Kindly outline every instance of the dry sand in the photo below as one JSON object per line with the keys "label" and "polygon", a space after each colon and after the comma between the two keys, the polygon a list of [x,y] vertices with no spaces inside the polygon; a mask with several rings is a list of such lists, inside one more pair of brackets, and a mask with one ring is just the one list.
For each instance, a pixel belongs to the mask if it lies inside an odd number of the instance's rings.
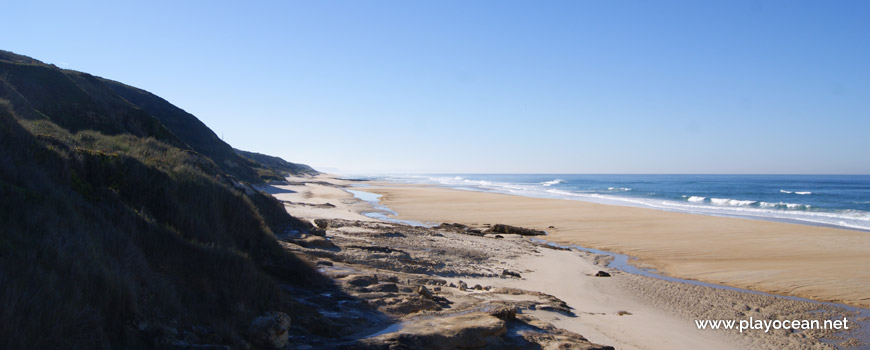
{"label": "dry sand", "polygon": [[676,213],[642,208],[608,205],[577,201],[534,198],[450,189],[442,187],[380,183],[364,190],[384,195],[380,202],[398,212],[399,218],[426,222],[501,223],[549,231],[546,240],[616,252],[640,258],[635,263],[644,267],[651,267],[666,275],[778,294],[797,296],[815,300],[828,301],[867,308],[870,303],[870,234],[865,232],[783,223]]}

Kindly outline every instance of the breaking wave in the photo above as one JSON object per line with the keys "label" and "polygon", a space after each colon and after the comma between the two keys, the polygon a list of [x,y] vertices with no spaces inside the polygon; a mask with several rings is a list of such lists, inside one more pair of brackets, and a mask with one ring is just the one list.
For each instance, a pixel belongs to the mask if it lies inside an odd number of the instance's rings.
{"label": "breaking wave", "polygon": [[791,209],[808,209],[812,207],[811,205],[800,204],[796,203],[788,203],[780,202],[778,203],[760,202],[759,205],[762,208],[768,208]]}
{"label": "breaking wave", "polygon": [[723,198],[711,198],[710,201],[714,204],[719,205],[742,206],[746,206],[751,205],[757,203],[757,201],[747,200],[742,200]]}
{"label": "breaking wave", "polygon": [[566,182],[565,181],[561,179],[553,179],[555,180],[548,181],[541,183],[543,186],[547,187],[558,184],[562,184]]}
{"label": "breaking wave", "polygon": [[809,191],[796,191],[780,190],[780,193],[789,194],[806,195],[810,195],[813,193]]}

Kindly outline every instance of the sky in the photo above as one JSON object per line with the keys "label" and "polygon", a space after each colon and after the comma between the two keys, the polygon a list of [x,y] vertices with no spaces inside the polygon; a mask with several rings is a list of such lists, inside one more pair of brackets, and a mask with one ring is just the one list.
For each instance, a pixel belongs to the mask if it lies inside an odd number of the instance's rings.
{"label": "sky", "polygon": [[866,1],[167,1],[71,1],[6,0],[0,7],[0,48],[70,69],[87,72],[148,90],[198,117],[234,147],[278,156],[326,170],[353,173],[823,173],[870,174],[870,2]]}

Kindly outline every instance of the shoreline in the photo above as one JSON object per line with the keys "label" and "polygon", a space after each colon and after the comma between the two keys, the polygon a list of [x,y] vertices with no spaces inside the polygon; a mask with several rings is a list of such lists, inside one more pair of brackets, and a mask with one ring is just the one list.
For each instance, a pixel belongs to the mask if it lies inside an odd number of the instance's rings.
{"label": "shoreline", "polygon": [[870,271],[853,268],[860,266],[870,266],[870,236],[862,231],[759,220],[672,212],[646,208],[602,204],[571,200],[539,198],[437,187],[373,181],[366,191],[383,195],[381,204],[399,213],[397,219],[425,222],[448,222],[473,223],[485,218],[503,223],[549,231],[548,240],[560,244],[574,244],[636,257],[632,264],[641,268],[653,268],[662,275],[763,292],[847,305],[865,309],[870,307],[870,297],[863,292],[870,287]]}
{"label": "shoreline", "polygon": [[[357,237],[359,230],[346,227],[327,232],[326,237],[340,245],[342,240],[366,239],[371,244],[381,244],[410,253],[423,254],[433,259],[441,251],[459,249],[459,259],[444,266],[471,269],[464,273],[431,273],[426,275],[456,285],[461,279],[470,285],[479,284],[499,290],[527,289],[526,297],[540,293],[562,299],[577,316],[568,317],[541,309],[522,307],[518,312],[584,337],[594,343],[610,345],[623,349],[717,348],[722,349],[747,348],[834,348],[832,344],[843,346],[866,346],[854,337],[864,338],[863,329],[856,333],[826,331],[778,332],[750,332],[697,330],[692,319],[735,319],[752,317],[759,319],[829,318],[847,316],[852,320],[856,315],[836,306],[704,286],[692,285],[623,272],[608,266],[610,257],[571,249],[560,249],[533,242],[526,237],[513,235],[479,237],[456,231],[449,226],[416,227],[376,220],[364,214],[386,208],[403,214],[402,209],[390,205],[388,197],[380,206],[361,200],[346,190],[354,190],[377,194],[376,186],[357,187],[351,182],[332,181],[330,186],[319,179],[279,187],[293,190],[286,192],[276,191],[289,213],[308,220],[341,217],[345,225],[375,225],[395,227],[396,232],[421,231],[443,238],[427,239],[410,246],[404,240],[412,237],[375,240],[368,235]],[[500,295],[470,294],[488,301],[506,302],[521,296]],[[509,278],[484,272],[503,269],[518,271],[522,278]],[[414,329],[415,316],[406,316],[395,320],[405,327]],[[438,292],[450,298],[463,297],[442,284]],[[376,339],[387,339],[412,330],[390,328],[396,332],[379,335]],[[469,263],[464,256],[490,256],[483,261]],[[592,276],[599,270],[609,271],[613,277],[599,278]],[[502,223],[501,217],[475,223]],[[401,269],[404,264],[389,265],[388,269]]]}
{"label": "shoreline", "polygon": [[[650,198],[630,196],[618,192],[614,193],[582,192],[574,193],[551,188],[546,186],[562,183],[560,177],[570,176],[570,174],[550,174],[549,177],[558,179],[543,183],[544,188],[534,187],[542,183],[503,183],[493,180],[467,180],[462,176],[473,176],[462,174],[454,179],[448,180],[437,180],[441,183],[407,180],[400,178],[394,179],[379,177],[363,180],[375,183],[385,183],[395,185],[445,188],[462,191],[499,194],[532,198],[565,200],[608,205],[658,210],[667,212],[764,221],[858,231],[870,233],[870,223],[865,224],[853,222],[861,219],[847,216],[842,218],[843,212],[851,212],[853,209],[806,210],[794,211],[765,208],[765,205],[791,205],[808,208],[816,205],[804,204],[794,204],[781,202],[771,203],[759,199],[751,200],[730,200],[748,204],[732,205],[714,205],[702,204],[705,200],[717,198],[699,197],[702,203],[698,204],[689,200],[688,203],[670,198]],[[444,182],[454,180],[470,181],[472,184]],[[476,182],[486,183],[486,185],[475,185]],[[759,176],[757,175],[734,175],[738,176]],[[684,200],[690,195],[683,195]],[[761,207],[752,206],[758,203]]]}

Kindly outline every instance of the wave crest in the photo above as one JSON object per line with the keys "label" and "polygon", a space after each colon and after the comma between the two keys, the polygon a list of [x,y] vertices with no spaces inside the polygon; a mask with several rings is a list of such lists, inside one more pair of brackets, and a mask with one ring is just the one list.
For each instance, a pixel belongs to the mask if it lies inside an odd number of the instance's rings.
{"label": "wave crest", "polygon": [[711,203],[718,205],[742,206],[751,205],[757,203],[757,201],[749,200],[742,200],[723,198],[711,198]]}
{"label": "wave crest", "polygon": [[564,180],[560,179],[553,179],[555,180],[548,181],[541,183],[543,186],[547,187],[558,184],[566,183]]}
{"label": "wave crest", "polygon": [[780,193],[789,194],[806,195],[810,195],[813,193],[809,191],[794,191],[782,190],[781,188]]}
{"label": "wave crest", "polygon": [[768,208],[791,209],[807,209],[811,208],[811,205],[800,204],[796,203],[790,203],[780,202],[776,203],[764,202],[759,202],[759,206],[763,208]]}

